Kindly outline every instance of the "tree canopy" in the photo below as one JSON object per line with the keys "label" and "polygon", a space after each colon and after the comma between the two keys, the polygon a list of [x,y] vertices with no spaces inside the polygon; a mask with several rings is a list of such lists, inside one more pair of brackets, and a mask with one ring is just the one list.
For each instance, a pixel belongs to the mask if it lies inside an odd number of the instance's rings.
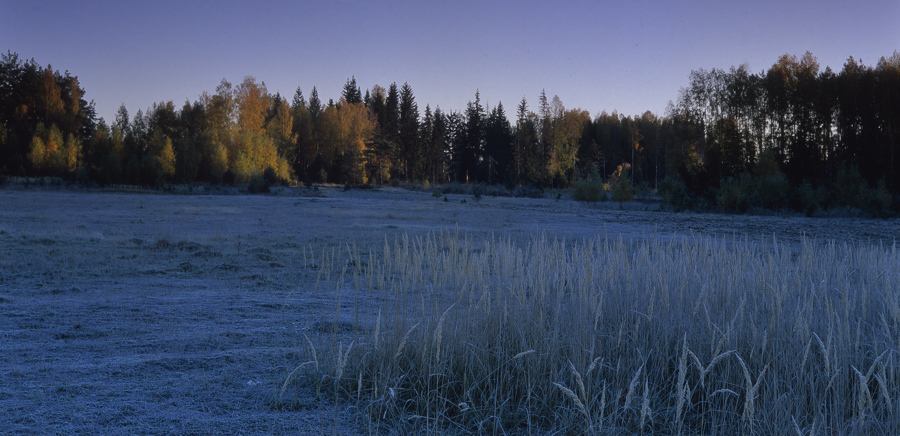
{"label": "tree canopy", "polygon": [[[447,111],[418,102],[410,83],[371,86],[363,92],[353,76],[346,80],[339,99],[324,105],[315,86],[307,99],[298,87],[290,102],[250,75],[235,86],[224,79],[214,90],[178,107],[171,101],[160,102],[133,115],[122,105],[111,124],[96,118],[93,104],[86,101],[77,77],[7,52],[0,64],[0,173],[27,176],[55,175],[102,183],[135,183],[154,186],[175,182],[221,182],[226,173],[240,183],[271,169],[282,182],[387,183],[392,181],[444,183],[454,181],[504,184],[510,186],[565,187],[581,179],[619,177],[625,167],[633,184],[666,189],[676,183],[697,200],[741,210],[740,203],[801,208],[809,203],[865,206],[859,201],[889,205],[900,189],[900,52],[881,59],[872,67],[850,57],[839,72],[823,69],[809,51],[801,56],[783,54],[770,68],[754,74],[745,66],[694,70],[664,114],[645,113],[633,116],[602,112],[593,117],[581,108],[567,108],[559,97],[540,92],[535,112],[524,97],[509,116],[502,102],[493,107],[484,107],[479,90],[463,111]],[[778,192],[774,201],[767,192]]]}

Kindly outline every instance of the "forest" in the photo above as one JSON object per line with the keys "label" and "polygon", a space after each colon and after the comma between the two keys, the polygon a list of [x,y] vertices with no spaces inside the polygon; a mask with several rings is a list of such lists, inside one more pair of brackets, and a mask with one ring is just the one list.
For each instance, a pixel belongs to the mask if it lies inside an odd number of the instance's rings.
{"label": "forest", "polygon": [[55,176],[93,185],[130,184],[157,187],[185,183],[234,184],[264,178],[272,183],[293,184],[333,183],[346,185],[407,183],[499,185],[512,192],[516,188],[572,188],[577,200],[588,186],[601,186],[601,194],[618,186],[641,192],[655,192],[672,207],[744,212],[756,209],[791,209],[810,213],[829,208],[854,208],[880,215],[897,213],[900,179],[900,51],[879,60],[873,68],[850,56],[839,73],[820,66],[814,54],[783,55],[767,70],[754,74],[745,66],[694,70],[663,114],[627,115],[603,112],[591,117],[587,110],[565,107],[560,98],[541,91],[536,105],[523,98],[510,113],[502,103],[486,108],[478,91],[463,111],[446,111],[428,104],[422,110],[409,83],[374,86],[363,91],[354,77],[348,78],[338,99],[323,102],[314,86],[306,96],[299,87],[291,98],[267,91],[265,83],[249,76],[236,85],[223,79],[212,93],[206,92],[179,107],[167,100],[131,114],[123,104],[111,122],[98,118],[76,76],[46,67],[9,52],[0,59],[0,176]]}

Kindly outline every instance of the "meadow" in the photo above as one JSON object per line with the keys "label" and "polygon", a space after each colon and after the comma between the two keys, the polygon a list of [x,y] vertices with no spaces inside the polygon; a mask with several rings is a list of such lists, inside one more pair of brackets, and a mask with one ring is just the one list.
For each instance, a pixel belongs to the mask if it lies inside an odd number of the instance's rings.
{"label": "meadow", "polygon": [[448,202],[425,193],[390,189],[361,191],[282,189],[272,195],[171,195],[31,189],[0,190],[0,328],[5,346],[0,358],[0,415],[8,425],[2,432],[25,434],[64,433],[507,434],[899,434],[900,258],[894,240],[900,231],[897,220],[662,213],[655,204],[587,205],[567,200],[448,196]]}

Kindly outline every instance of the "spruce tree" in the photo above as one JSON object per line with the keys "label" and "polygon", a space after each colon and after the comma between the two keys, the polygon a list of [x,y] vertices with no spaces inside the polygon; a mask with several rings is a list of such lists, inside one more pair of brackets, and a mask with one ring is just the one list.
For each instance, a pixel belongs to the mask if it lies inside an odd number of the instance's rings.
{"label": "spruce tree", "polygon": [[404,175],[408,181],[419,178],[421,175],[419,171],[421,156],[421,152],[418,140],[419,136],[419,116],[418,109],[412,89],[408,83],[404,83],[400,91],[399,120],[399,143]]}
{"label": "spruce tree", "polygon": [[348,79],[344,86],[342,93],[343,99],[348,103],[363,103],[362,95],[354,76]]}
{"label": "spruce tree", "polygon": [[309,100],[309,105],[308,109],[312,118],[313,122],[316,122],[323,108],[320,100],[318,94],[316,87],[314,86],[311,93]]}

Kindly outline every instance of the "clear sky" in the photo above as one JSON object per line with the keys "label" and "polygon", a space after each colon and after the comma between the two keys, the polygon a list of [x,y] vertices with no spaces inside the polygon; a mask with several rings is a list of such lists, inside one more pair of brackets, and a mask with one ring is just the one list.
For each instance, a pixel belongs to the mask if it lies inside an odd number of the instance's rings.
{"label": "clear sky", "polygon": [[339,99],[342,86],[352,74],[364,90],[376,85],[409,82],[422,112],[426,104],[446,110],[462,110],[480,89],[482,102],[492,107],[501,100],[511,118],[523,96],[535,110],[541,90],[561,98],[566,107],[636,115],[648,110],[661,114],[687,82],[690,70],[732,67],[746,63],[755,74],[770,67],[781,54],[812,52],[822,65],[838,71],[850,55],[870,65],[900,49],[900,0],[822,1],[773,0],[751,1],[459,1],[324,0],[320,1],[84,1],[0,0],[0,49],[78,76],[89,100],[95,100],[98,115],[110,121],[123,102],[131,114],[156,102],[171,100],[179,107],[187,100],[195,101],[203,91],[212,92],[223,78],[236,84],[249,74],[266,83],[268,90],[291,97],[299,85],[307,97],[315,85],[323,102]]}

